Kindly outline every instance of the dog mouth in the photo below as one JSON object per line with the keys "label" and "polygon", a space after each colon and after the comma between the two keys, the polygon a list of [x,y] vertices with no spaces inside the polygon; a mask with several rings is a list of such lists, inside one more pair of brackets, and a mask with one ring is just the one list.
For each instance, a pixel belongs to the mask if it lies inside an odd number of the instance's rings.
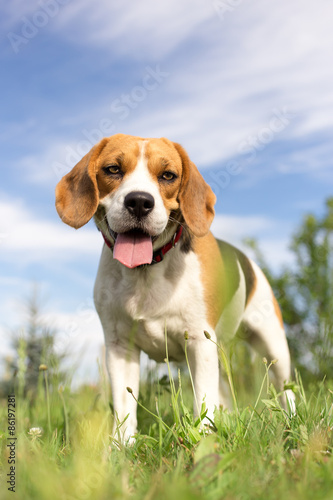
{"label": "dog mouth", "polygon": [[110,233],[115,242],[113,252],[113,257],[127,267],[131,269],[146,264],[151,264],[153,257],[153,238],[148,234],[139,229],[135,229],[122,233],[116,233],[110,229]]}

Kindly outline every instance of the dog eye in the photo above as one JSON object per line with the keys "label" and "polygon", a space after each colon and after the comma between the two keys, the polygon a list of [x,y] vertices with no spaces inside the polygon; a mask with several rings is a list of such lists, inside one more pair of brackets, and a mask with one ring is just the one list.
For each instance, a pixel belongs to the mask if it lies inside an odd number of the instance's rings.
{"label": "dog eye", "polygon": [[177,177],[177,175],[172,172],[168,171],[165,171],[160,177],[162,180],[169,181],[169,182],[175,180]]}
{"label": "dog eye", "polygon": [[106,174],[112,175],[116,175],[121,173],[121,167],[119,165],[113,164],[115,165],[110,165],[106,167],[103,169]]}

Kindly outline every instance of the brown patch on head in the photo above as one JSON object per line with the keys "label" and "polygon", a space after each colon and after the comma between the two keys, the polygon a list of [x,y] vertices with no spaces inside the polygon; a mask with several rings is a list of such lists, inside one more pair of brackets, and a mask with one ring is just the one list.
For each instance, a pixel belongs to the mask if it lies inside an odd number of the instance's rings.
{"label": "brown patch on head", "polygon": [[61,219],[67,224],[75,228],[79,228],[88,222],[94,214],[97,208],[99,201],[99,193],[96,178],[96,161],[101,151],[105,145],[108,139],[103,139],[87,153],[71,171],[61,179],[56,188],[56,208]]}
{"label": "brown patch on head", "polygon": [[[98,186],[101,199],[108,195],[118,187],[124,178],[134,170],[137,164],[140,154],[140,146],[144,140],[144,139],[137,137],[129,136],[121,134],[117,134],[109,138],[107,143],[98,160],[97,179]],[[116,165],[120,167],[121,173],[118,177],[108,175],[104,170],[107,166]]]}
{"label": "brown patch on head", "polygon": [[[73,227],[78,228],[84,225],[92,218],[96,211],[99,203],[99,200],[109,194],[119,186],[123,177],[134,170],[137,163],[140,150],[139,144],[143,139],[136,137],[127,136],[122,134],[118,134],[108,138],[104,138],[85,155],[80,162],[78,162],[70,172],[61,179],[56,188],[56,207],[59,215],[63,221]],[[110,176],[105,172],[105,168],[111,165],[118,165],[121,169],[122,174],[118,176]]]}
{"label": "brown patch on head", "polygon": [[194,235],[201,237],[207,234],[214,217],[214,206],[216,197],[209,185],[204,180],[194,163],[190,161],[189,157],[183,148],[178,143],[173,144],[178,153],[182,163],[182,176],[181,185],[178,197],[180,203],[180,207],[186,223]]}
{"label": "brown patch on head", "polygon": [[[145,147],[145,156],[147,160],[148,169],[154,181],[158,184],[160,193],[163,199],[165,207],[169,212],[178,210],[179,208],[178,194],[180,187],[182,175],[182,165],[178,154],[174,147],[172,142],[163,138],[161,139],[149,139]],[[164,173],[174,174],[175,178],[169,181],[162,178]]]}

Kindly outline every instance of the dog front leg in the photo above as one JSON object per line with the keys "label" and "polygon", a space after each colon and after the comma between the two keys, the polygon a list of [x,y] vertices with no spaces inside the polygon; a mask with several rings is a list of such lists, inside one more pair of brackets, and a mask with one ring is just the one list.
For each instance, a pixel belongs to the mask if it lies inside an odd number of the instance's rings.
{"label": "dog front leg", "polygon": [[106,361],[108,372],[110,377],[115,417],[113,429],[113,433],[117,439],[117,429],[118,425],[125,421],[118,429],[124,443],[132,439],[137,430],[137,405],[135,400],[131,394],[127,391],[127,386],[133,390],[133,393],[137,398],[139,390],[140,362],[140,351],[136,346],[127,347],[118,342],[110,341],[106,343]]}
{"label": "dog front leg", "polygon": [[[195,338],[188,340],[188,353],[189,363],[194,382],[195,395],[194,400],[194,415],[197,416],[204,401],[208,410],[207,417],[213,420],[214,416],[214,409],[219,406],[219,369],[217,349],[216,345],[203,337],[203,339]],[[215,335],[212,331],[212,337],[215,341]]]}

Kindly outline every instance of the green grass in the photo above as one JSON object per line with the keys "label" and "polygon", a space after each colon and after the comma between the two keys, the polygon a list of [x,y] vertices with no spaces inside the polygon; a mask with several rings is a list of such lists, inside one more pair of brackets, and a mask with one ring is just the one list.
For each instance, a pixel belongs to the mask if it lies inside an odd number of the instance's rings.
{"label": "green grass", "polygon": [[[262,374],[255,384],[256,390],[246,396],[253,405],[243,406],[242,385],[234,378],[238,409],[232,412],[217,410],[213,423],[208,430],[193,420],[191,379],[187,376],[169,381],[156,381],[148,379],[141,387],[138,415],[140,432],[132,446],[125,446],[110,437],[112,420],[108,393],[104,380],[98,386],[82,387],[75,393],[66,388],[54,389],[49,376],[50,387],[46,392],[44,371],[40,373],[39,391],[33,402],[16,394],[16,460],[16,494],[7,490],[6,475],[9,471],[6,453],[7,425],[7,399],[1,401],[1,465],[0,498],[64,500],[81,499],[199,499],[203,500],[230,499],[332,499],[333,493],[332,428],[333,424],[332,395],[330,382],[319,383],[305,392],[298,376],[297,383],[297,415],[290,417],[282,410],[274,390],[268,383],[266,365],[262,365]],[[33,427],[43,428],[43,433],[29,431]]]}

